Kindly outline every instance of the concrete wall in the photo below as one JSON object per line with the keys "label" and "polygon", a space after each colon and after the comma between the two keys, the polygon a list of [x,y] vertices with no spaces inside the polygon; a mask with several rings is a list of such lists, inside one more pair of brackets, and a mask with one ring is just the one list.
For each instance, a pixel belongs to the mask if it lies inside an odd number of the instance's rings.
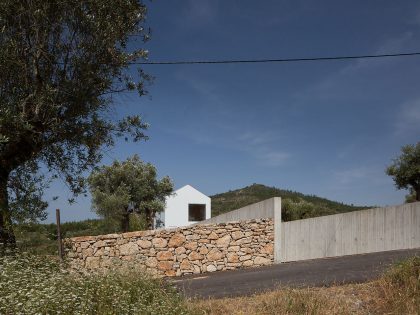
{"label": "concrete wall", "polygon": [[275,211],[281,211],[281,197],[275,197],[260,202],[249,205],[239,209],[235,210],[216,216],[204,221],[203,221],[198,224],[211,224],[224,223],[232,221],[236,221],[256,219],[265,218],[274,218]]}
{"label": "concrete wall", "polygon": [[281,223],[280,239],[276,233],[275,244],[280,243],[282,262],[328,257],[367,253],[400,249],[416,248],[420,247],[420,202],[397,206],[365,210],[301,220]]}

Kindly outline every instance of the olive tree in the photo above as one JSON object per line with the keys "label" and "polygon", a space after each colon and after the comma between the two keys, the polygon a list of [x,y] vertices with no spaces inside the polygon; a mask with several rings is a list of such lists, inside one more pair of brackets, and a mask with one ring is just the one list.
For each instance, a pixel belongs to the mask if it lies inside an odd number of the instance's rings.
{"label": "olive tree", "polygon": [[[136,141],[145,138],[144,130],[147,126],[138,115],[114,120],[111,111],[115,109],[112,97],[114,93],[136,89],[142,96],[145,92],[144,85],[149,77],[140,70],[127,71],[131,63],[147,56],[147,51],[135,45],[135,41],[143,42],[149,38],[148,32],[145,28],[146,7],[140,0],[1,0],[0,5],[0,244],[13,245],[15,241],[12,225],[12,216],[22,204],[26,204],[24,213],[31,215],[42,215],[45,204],[41,201],[43,186],[38,171],[40,165],[47,170],[47,175],[61,177],[75,195],[85,192],[86,183],[82,175],[101,160],[101,153],[104,147],[113,145],[116,136],[124,136]],[[23,174],[32,174],[32,181],[21,181]],[[37,201],[29,206],[29,200]]]}
{"label": "olive tree", "polygon": [[109,166],[103,166],[94,170],[88,179],[89,186],[92,197],[92,209],[99,215],[105,218],[121,221],[121,231],[128,232],[130,215],[132,213],[144,214],[146,218],[147,228],[152,230],[155,224],[153,224],[156,213],[162,211],[165,206],[165,197],[169,196],[173,191],[173,184],[169,177],[164,177],[160,180],[157,179],[157,172],[155,167],[149,163],[145,163],[136,155],[122,162],[115,161]]}
{"label": "olive tree", "polygon": [[[415,195],[415,200],[420,202],[420,141],[415,145],[407,145],[402,147],[402,153],[400,156],[393,160],[393,162],[386,170],[387,174],[393,177],[395,184],[398,189],[410,189],[411,195]],[[410,196],[409,198],[406,200],[410,200]]]}

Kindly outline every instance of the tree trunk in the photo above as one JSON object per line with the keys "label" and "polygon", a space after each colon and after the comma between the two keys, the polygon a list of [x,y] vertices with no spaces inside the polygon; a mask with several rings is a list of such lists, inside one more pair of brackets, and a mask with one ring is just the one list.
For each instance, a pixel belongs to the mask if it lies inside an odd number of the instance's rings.
{"label": "tree trunk", "polygon": [[147,229],[149,230],[153,230],[154,228],[154,212],[152,210],[148,209],[145,211],[146,215],[146,219]]}
{"label": "tree trunk", "polygon": [[128,232],[129,230],[129,213],[125,213],[127,214],[123,214],[123,216],[121,220],[121,228],[123,233]]}
{"label": "tree trunk", "polygon": [[14,235],[10,211],[8,201],[8,196],[7,185],[9,174],[8,172],[1,172],[0,177],[0,248],[4,249],[8,247],[15,248],[16,244],[16,240]]}
{"label": "tree trunk", "polygon": [[420,187],[418,187],[415,189],[416,193],[416,201],[420,201]]}

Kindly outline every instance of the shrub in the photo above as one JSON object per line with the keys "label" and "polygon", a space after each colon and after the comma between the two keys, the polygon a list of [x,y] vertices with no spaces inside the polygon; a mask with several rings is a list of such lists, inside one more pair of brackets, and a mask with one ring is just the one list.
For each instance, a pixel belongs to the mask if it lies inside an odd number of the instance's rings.
{"label": "shrub", "polygon": [[379,313],[394,314],[420,314],[420,256],[410,258],[399,263],[392,267],[378,282],[377,298],[374,299],[375,302],[372,309]]}
{"label": "shrub", "polygon": [[70,274],[61,268],[57,262],[41,256],[16,255],[0,257],[0,314],[99,314],[103,315],[118,314],[186,314],[187,312],[182,299],[175,290],[165,285],[162,281],[150,278],[135,271],[115,271],[104,274]]}

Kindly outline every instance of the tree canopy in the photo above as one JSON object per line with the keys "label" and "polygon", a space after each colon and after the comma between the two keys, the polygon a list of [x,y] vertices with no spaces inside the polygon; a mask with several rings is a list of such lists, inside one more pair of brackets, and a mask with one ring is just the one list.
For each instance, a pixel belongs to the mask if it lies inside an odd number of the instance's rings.
{"label": "tree canopy", "polygon": [[[15,242],[12,226],[13,214],[28,215],[32,218],[45,215],[45,204],[42,200],[43,179],[38,172],[40,164],[47,170],[49,175],[60,177],[75,195],[85,192],[86,183],[82,174],[101,160],[103,146],[113,146],[116,136],[129,137],[136,141],[145,138],[144,131],[147,126],[138,115],[115,120],[112,95],[121,91],[137,90],[141,96],[146,93],[144,87],[149,77],[139,69],[133,77],[127,69],[132,61],[147,57],[147,51],[136,45],[135,41],[147,41],[150,33],[145,27],[146,7],[140,0],[68,0],[64,1],[26,0],[1,0],[0,5],[0,225],[0,244],[11,244]],[[37,201],[29,206],[28,200]],[[17,210],[26,204],[24,211]],[[24,180],[22,176],[31,176]]]}
{"label": "tree canopy", "polygon": [[[420,141],[415,145],[409,145],[403,146],[401,150],[402,152],[400,156],[394,159],[392,164],[385,170],[387,174],[393,177],[395,184],[398,189],[410,189],[410,194],[415,194],[415,200],[420,201]],[[407,201],[412,200],[408,196]]]}
{"label": "tree canopy", "polygon": [[152,229],[155,214],[163,210],[165,206],[165,197],[171,194],[173,190],[173,184],[169,177],[164,177],[160,180],[157,179],[157,172],[155,167],[149,163],[145,163],[136,155],[122,162],[115,161],[109,166],[103,166],[94,170],[88,179],[89,186],[92,196],[92,201],[93,209],[96,213],[104,218],[118,220],[121,222],[121,228],[123,232],[128,232],[130,213],[145,214],[148,229]]}

